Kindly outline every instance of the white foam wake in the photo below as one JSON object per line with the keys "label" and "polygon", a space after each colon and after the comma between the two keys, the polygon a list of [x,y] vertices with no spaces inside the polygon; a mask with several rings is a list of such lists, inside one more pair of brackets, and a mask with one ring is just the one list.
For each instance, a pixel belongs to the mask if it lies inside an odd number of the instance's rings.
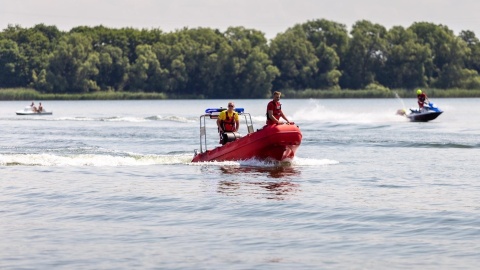
{"label": "white foam wake", "polygon": [[5,166],[76,166],[139,166],[165,164],[180,164],[190,162],[193,157],[190,155],[139,155],[117,156],[109,155],[85,154],[64,156],[49,154],[0,154],[0,165]]}
{"label": "white foam wake", "polygon": [[207,162],[191,163],[191,165],[198,166],[236,166],[259,167],[264,167],[287,166],[292,166],[296,167],[305,166],[305,167],[310,166],[315,166],[334,165],[339,163],[338,161],[327,159],[320,159],[304,158],[296,157],[292,160],[281,162],[266,161],[262,160],[252,159],[237,161],[221,161],[223,162],[213,161]]}
{"label": "white foam wake", "polygon": [[281,162],[268,161],[253,159],[237,161],[207,162],[191,163],[192,155],[190,154],[160,155],[125,154],[121,155],[96,154],[59,155],[42,153],[44,154],[0,154],[0,165],[3,166],[92,166],[100,167],[105,166],[140,166],[153,165],[186,164],[194,166],[229,166],[252,167],[266,167],[289,166],[297,167],[310,166],[321,166],[338,164],[338,161],[326,159],[316,159],[295,157],[293,160]]}

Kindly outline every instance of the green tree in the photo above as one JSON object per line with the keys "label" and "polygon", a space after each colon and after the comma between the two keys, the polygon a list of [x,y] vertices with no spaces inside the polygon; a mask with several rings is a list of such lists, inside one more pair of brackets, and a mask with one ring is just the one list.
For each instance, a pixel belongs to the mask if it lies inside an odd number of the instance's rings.
{"label": "green tree", "polygon": [[273,66],[272,62],[266,53],[256,46],[246,59],[245,67],[245,71],[242,75],[243,80],[240,82],[239,89],[239,98],[265,98],[271,96],[271,90],[273,86],[273,81],[280,73],[277,67]]}
{"label": "green tree", "polygon": [[349,42],[348,32],[345,25],[323,19],[319,20],[309,21],[301,25],[305,33],[307,38],[315,49],[315,54],[319,60],[317,64],[318,71],[314,78],[313,84],[308,87],[317,88],[334,89],[339,88],[339,79],[342,73],[339,69],[340,61],[345,55],[348,48],[348,40]]}
{"label": "green tree", "polygon": [[185,48],[181,42],[173,42],[169,44],[165,41],[155,43],[152,47],[153,52],[155,53],[157,58],[162,64],[162,68],[165,70],[166,82],[164,86],[165,92],[170,94],[174,93],[179,89],[185,89],[188,81],[188,76],[184,59],[184,52]]}
{"label": "green tree", "polygon": [[[177,31],[168,37],[170,42],[180,42],[183,53],[183,62],[187,76],[187,80],[184,88],[177,89],[176,94],[183,95],[189,95],[201,97],[213,98],[217,96],[216,90],[216,81],[221,76],[218,65],[218,51],[224,41],[222,33],[216,30],[205,28],[198,28],[196,29],[184,29]],[[179,60],[177,64],[181,64]]]}
{"label": "green tree", "polygon": [[284,33],[279,34],[271,41],[270,50],[270,56],[274,65],[280,70],[280,76],[276,78],[273,83],[273,87],[275,90],[282,89],[305,89],[313,84],[315,74],[317,74],[318,70],[317,64],[319,60],[315,53],[315,49],[306,37],[306,34],[301,27],[295,27],[288,30]]}
{"label": "green tree", "polygon": [[159,92],[163,92],[165,90],[166,80],[166,71],[162,69],[160,63],[152,49],[152,45],[138,45],[136,52],[137,58],[135,62],[131,66],[129,78],[130,78],[129,88],[133,91]]}
{"label": "green tree", "polygon": [[90,38],[77,33],[63,36],[60,40],[50,59],[47,73],[46,80],[49,85],[45,90],[60,93],[82,93],[100,90],[93,78],[98,75],[99,54],[93,50]]}
{"label": "green tree", "polygon": [[99,86],[103,90],[124,90],[124,86],[128,79],[128,75],[129,65],[128,58],[124,56],[122,51],[120,48],[109,45],[105,45],[96,50],[100,51],[99,52],[99,59],[98,68],[99,72],[95,80]]}
{"label": "green tree", "polygon": [[25,65],[25,72],[27,75],[22,79],[23,81],[21,86],[24,87],[31,85],[35,86],[35,82],[36,74],[47,67],[49,55],[58,39],[62,33],[54,26],[47,26],[43,24],[39,24],[31,28],[23,28],[19,26],[13,26],[9,25],[2,34],[5,38],[13,41],[17,43],[20,54],[24,56],[26,62]]}
{"label": "green tree", "polygon": [[28,83],[29,76],[27,66],[27,60],[25,56],[21,54],[16,42],[12,41],[13,40],[0,39],[0,87],[25,87]]}
{"label": "green tree", "polygon": [[448,27],[431,23],[421,22],[423,23],[414,23],[410,28],[416,35],[419,43],[423,44],[429,47],[432,52],[432,58],[433,66],[426,69],[426,73],[428,80],[430,86],[441,88],[453,88],[458,87],[462,88],[471,87],[477,83],[475,78],[478,74],[475,70],[471,70],[465,67],[466,62],[470,53],[467,43],[459,37],[456,37],[453,32]]}
{"label": "green tree", "polygon": [[352,37],[345,61],[342,62],[342,69],[344,72],[341,81],[342,87],[356,89],[362,89],[371,84],[377,83],[377,74],[384,68],[386,60],[386,44],[385,37],[387,32],[385,28],[378,24],[374,24],[365,20],[356,22],[352,29],[351,33]]}
{"label": "green tree", "polygon": [[37,24],[32,28],[25,32],[25,37],[22,43],[22,47],[25,52],[26,57],[29,59],[29,70],[33,72],[39,72],[47,68],[48,61],[50,54],[53,50],[59,39],[63,34],[62,32],[58,30],[56,26],[49,26],[42,24]]}
{"label": "green tree", "polygon": [[219,52],[219,58],[218,65],[222,76],[217,80],[216,89],[218,96],[226,98],[234,96],[240,98],[263,98],[269,96],[272,86],[272,82],[279,73],[277,68],[273,66],[268,54],[267,41],[262,33],[258,31],[241,27],[230,27],[224,34],[226,41],[221,44]]}
{"label": "green tree", "polygon": [[432,62],[431,52],[428,46],[418,43],[415,33],[409,29],[406,29],[400,26],[397,26],[390,29],[386,36],[387,45],[386,50],[386,60],[384,69],[379,73],[378,80],[381,84],[390,88],[411,88],[428,86],[425,71],[426,67],[432,66]]}
{"label": "green tree", "polygon": [[466,68],[474,70],[480,73],[480,42],[478,38],[476,36],[474,32],[470,31],[464,31],[460,32],[459,36],[467,45],[470,51],[469,52],[468,57],[465,63]]}

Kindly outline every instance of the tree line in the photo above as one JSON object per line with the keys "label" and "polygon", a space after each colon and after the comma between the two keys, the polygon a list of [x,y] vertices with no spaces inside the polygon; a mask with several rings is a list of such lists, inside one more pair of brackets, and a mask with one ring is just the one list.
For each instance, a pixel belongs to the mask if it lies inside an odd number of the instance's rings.
{"label": "tree line", "polygon": [[70,94],[89,93],[103,91],[162,93],[170,97],[221,98],[264,98],[269,96],[272,90],[301,92],[307,90],[413,89],[417,87],[443,89],[480,89],[480,43],[473,31],[461,31],[458,36],[446,26],[425,22],[417,22],[406,28],[397,26],[387,29],[383,26],[364,20],[355,23],[350,32],[344,24],[322,19],[295,25],[268,41],[261,31],[240,27],[231,27],[222,32],[217,29],[203,28],[186,28],[167,33],[159,29],[109,28],[103,26],[89,27],[82,26],[74,28],[67,32],[61,31],[55,26],[40,24],[30,28],[10,25],[0,33],[0,88],[32,88],[42,93]]}

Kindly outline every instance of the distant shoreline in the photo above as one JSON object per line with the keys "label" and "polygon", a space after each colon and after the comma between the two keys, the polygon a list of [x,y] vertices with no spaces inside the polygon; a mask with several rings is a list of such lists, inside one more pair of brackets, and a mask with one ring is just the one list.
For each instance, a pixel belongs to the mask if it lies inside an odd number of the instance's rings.
{"label": "distant shoreline", "polygon": [[[10,88],[6,89],[0,89],[0,101],[45,100],[155,100],[202,99],[206,99],[202,96],[170,96],[164,93],[144,92],[113,92],[103,91],[88,93],[67,94],[49,93],[41,93],[33,89],[19,88]],[[379,89],[357,90],[316,90],[308,89],[306,90],[282,90],[282,96],[286,99],[304,99],[308,98],[323,99],[338,99],[345,98],[356,99],[379,98],[393,98],[397,97],[404,98],[415,98],[414,90],[409,90],[401,89],[397,90]],[[480,89],[476,90],[456,89],[424,89],[428,96],[432,98],[476,98],[480,97]]]}

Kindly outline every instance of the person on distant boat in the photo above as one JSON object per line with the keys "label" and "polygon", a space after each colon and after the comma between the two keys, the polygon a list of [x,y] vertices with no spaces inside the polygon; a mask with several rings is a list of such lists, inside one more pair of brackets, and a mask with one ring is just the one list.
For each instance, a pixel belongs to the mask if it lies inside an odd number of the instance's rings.
{"label": "person on distant boat", "polygon": [[238,113],[235,111],[235,107],[234,102],[229,102],[228,104],[228,108],[229,109],[221,111],[217,119],[217,125],[220,135],[220,142],[223,143],[223,134],[226,132],[237,132],[239,128],[240,125]]}
{"label": "person on distant boat", "polygon": [[290,122],[287,118],[282,111],[281,107],[281,103],[279,101],[281,96],[281,92],[277,91],[276,90],[273,94],[273,100],[268,103],[267,108],[267,120],[266,124],[269,125],[284,124],[284,122],[280,119],[282,118],[286,120],[286,124],[290,124]]}
{"label": "person on distant boat", "polygon": [[41,102],[40,101],[39,106],[37,112],[40,113],[43,111],[43,107]]}
{"label": "person on distant boat", "polygon": [[417,92],[417,101],[419,106],[419,110],[422,111],[424,108],[424,104],[427,102],[429,102],[429,100],[426,94],[420,89],[418,89]]}
{"label": "person on distant boat", "polygon": [[35,105],[33,101],[32,102],[30,106],[33,112],[37,112],[38,111],[36,106]]}

